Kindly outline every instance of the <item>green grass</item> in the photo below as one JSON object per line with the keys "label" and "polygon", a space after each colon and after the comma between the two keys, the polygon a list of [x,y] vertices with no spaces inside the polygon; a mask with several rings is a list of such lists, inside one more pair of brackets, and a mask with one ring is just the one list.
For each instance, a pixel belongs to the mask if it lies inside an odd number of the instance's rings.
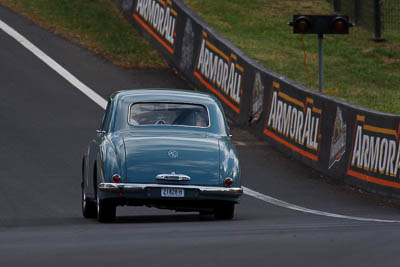
{"label": "green grass", "polygon": [[38,23],[43,27],[51,30],[75,41],[95,52],[102,55],[110,60],[114,63],[128,68],[143,67],[166,67],[167,65],[165,61],[159,53],[146,41],[139,35],[136,31],[122,16],[114,4],[112,0],[0,0],[0,4],[8,7]]}
{"label": "green grass", "polygon": [[[255,59],[262,65],[299,83],[317,90],[318,86],[318,44],[316,35],[295,35],[287,24],[292,18],[292,14],[333,14],[331,5],[325,0],[232,0],[217,1],[211,0],[183,0],[186,4],[194,10],[208,23],[251,57]],[[334,96],[349,102],[380,111],[400,114],[400,31],[386,31],[383,36],[389,41],[382,43],[377,43],[370,40],[374,34],[357,27],[350,29],[350,35],[324,35],[324,64],[325,86],[324,90],[328,91],[338,88],[338,92]],[[304,52],[302,46],[302,37],[305,43],[307,58],[307,66],[311,73],[311,84],[304,66]]]}

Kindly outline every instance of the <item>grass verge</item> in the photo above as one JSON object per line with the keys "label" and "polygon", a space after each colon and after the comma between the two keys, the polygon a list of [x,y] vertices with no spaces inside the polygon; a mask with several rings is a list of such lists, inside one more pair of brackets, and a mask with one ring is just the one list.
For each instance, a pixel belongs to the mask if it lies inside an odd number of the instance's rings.
{"label": "grass verge", "polygon": [[[294,35],[287,22],[292,20],[292,14],[333,14],[332,7],[326,0],[304,0],[300,1],[292,0],[227,0],[223,1],[205,0],[184,0],[185,3],[201,16],[204,20],[251,57],[257,60],[260,64],[297,82],[311,88],[318,90],[318,44],[316,35]],[[325,90],[334,92],[337,87],[339,91],[333,95],[348,102],[381,111],[400,114],[400,32],[384,32],[388,42],[378,43],[369,40],[373,34],[358,27],[353,27],[348,35],[324,35],[324,60]],[[302,42],[303,37],[307,58],[307,67],[312,75],[310,80],[304,65],[304,54]]]}
{"label": "grass verge", "polygon": [[112,62],[116,64],[127,68],[144,67],[158,68],[167,66],[166,62],[158,52],[145,40],[139,35],[136,31],[122,16],[111,0],[0,0],[0,4],[9,8],[37,23],[43,27],[79,43],[93,51],[104,56]]}

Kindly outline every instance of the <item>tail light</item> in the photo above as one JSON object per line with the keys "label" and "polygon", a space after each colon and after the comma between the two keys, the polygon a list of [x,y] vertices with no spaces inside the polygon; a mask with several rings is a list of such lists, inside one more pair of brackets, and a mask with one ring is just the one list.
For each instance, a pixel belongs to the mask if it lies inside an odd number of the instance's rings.
{"label": "tail light", "polygon": [[114,174],[112,178],[112,181],[115,183],[120,183],[121,182],[121,178],[120,175],[116,174]]}
{"label": "tail light", "polygon": [[233,183],[233,179],[229,177],[227,178],[225,178],[224,182],[226,187],[230,187]]}

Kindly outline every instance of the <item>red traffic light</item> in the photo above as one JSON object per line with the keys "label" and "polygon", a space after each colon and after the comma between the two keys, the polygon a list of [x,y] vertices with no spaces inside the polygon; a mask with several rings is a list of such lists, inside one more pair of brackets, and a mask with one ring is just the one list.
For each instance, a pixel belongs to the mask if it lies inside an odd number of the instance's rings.
{"label": "red traffic light", "polygon": [[294,27],[295,31],[299,32],[300,33],[305,33],[309,31],[311,25],[310,21],[307,17],[303,16],[301,16],[297,18],[294,23]]}
{"label": "red traffic light", "polygon": [[348,31],[348,23],[346,19],[342,17],[338,17],[334,18],[331,25],[332,25],[332,29],[334,33],[346,33],[344,32]]}
{"label": "red traffic light", "polygon": [[298,33],[303,34],[349,34],[349,27],[353,26],[349,20],[348,16],[328,15],[293,15],[293,21],[289,22],[289,25],[293,27],[293,33],[298,34]]}

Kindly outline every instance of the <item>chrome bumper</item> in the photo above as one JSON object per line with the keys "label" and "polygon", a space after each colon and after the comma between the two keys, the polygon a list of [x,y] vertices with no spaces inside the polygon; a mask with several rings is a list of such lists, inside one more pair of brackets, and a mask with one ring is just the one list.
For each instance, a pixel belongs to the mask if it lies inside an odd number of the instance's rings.
{"label": "chrome bumper", "polygon": [[231,188],[211,186],[205,186],[183,185],[156,184],[125,183],[99,183],[98,189],[104,192],[144,192],[148,189],[161,188],[170,188],[191,189],[198,190],[200,194],[209,195],[235,196],[241,196],[243,193],[243,189],[240,187],[231,187]]}

